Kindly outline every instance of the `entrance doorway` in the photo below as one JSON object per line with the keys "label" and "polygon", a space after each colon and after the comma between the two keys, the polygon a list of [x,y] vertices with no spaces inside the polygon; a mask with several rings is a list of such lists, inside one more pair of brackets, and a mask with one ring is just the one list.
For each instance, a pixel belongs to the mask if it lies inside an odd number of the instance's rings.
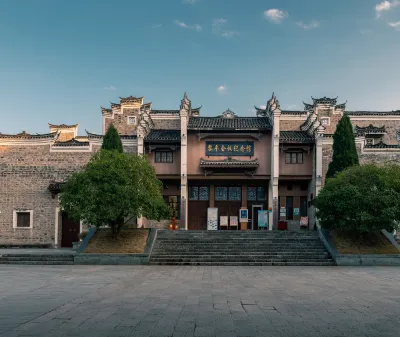
{"label": "entrance doorway", "polygon": [[61,247],[71,247],[74,245],[71,243],[79,241],[78,235],[80,231],[80,223],[79,221],[75,221],[69,218],[68,217],[67,213],[63,212],[62,215],[62,228]]}
{"label": "entrance doorway", "polygon": [[252,205],[252,221],[251,225],[253,227],[250,229],[254,230],[258,230],[258,212],[259,210],[263,210],[263,205]]}

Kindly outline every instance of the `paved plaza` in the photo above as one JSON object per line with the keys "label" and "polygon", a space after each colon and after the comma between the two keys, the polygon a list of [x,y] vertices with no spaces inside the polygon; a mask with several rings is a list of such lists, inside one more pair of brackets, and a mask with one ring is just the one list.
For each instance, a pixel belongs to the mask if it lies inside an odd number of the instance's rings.
{"label": "paved plaza", "polygon": [[362,268],[342,267],[187,267],[165,266],[16,266],[0,265],[0,336],[165,336],[353,336],[400,336],[400,267],[366,267]]}

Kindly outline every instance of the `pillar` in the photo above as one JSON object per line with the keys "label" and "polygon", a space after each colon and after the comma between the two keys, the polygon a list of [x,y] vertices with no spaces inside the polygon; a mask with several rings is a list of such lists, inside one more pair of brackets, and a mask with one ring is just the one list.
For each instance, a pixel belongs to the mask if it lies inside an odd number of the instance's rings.
{"label": "pillar", "polygon": [[187,231],[188,227],[188,190],[187,167],[187,128],[189,113],[191,108],[191,104],[187,97],[185,92],[184,97],[181,102],[180,112],[181,128],[181,164],[180,173],[181,181],[180,186],[181,200],[181,221],[184,220],[184,227]]}
{"label": "pillar", "polygon": [[[143,128],[139,125],[137,129],[137,154],[139,155],[143,155],[144,153],[144,132]],[[144,227],[144,220],[142,216],[138,218],[137,219],[137,227],[140,228]]]}
{"label": "pillar", "polygon": [[271,176],[268,194],[268,207],[273,209],[269,214],[269,230],[273,230],[273,225],[277,223],[279,216],[278,202],[279,184],[279,148],[280,126],[280,119],[281,111],[278,105],[273,111],[273,129],[271,143]]}

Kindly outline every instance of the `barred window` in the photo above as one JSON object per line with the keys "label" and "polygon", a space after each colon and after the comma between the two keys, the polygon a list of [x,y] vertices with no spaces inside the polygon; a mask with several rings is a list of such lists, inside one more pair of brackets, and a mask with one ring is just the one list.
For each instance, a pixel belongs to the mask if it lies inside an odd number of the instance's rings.
{"label": "barred window", "polygon": [[285,157],[285,163],[288,164],[303,164],[303,153],[301,152],[286,152]]}
{"label": "barred window", "polygon": [[158,163],[172,163],[173,161],[173,152],[171,151],[156,151],[155,154],[155,162]]}

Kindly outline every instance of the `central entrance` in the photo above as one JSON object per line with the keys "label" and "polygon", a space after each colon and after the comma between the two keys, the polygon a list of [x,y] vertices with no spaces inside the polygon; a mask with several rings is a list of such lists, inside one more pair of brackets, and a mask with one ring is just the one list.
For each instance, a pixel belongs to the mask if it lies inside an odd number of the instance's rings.
{"label": "central entrance", "polygon": [[228,221],[230,221],[230,217],[233,216],[239,217],[239,211],[241,207],[242,203],[242,186],[215,186],[215,207],[218,208],[218,224],[220,227],[220,216],[228,216]]}

